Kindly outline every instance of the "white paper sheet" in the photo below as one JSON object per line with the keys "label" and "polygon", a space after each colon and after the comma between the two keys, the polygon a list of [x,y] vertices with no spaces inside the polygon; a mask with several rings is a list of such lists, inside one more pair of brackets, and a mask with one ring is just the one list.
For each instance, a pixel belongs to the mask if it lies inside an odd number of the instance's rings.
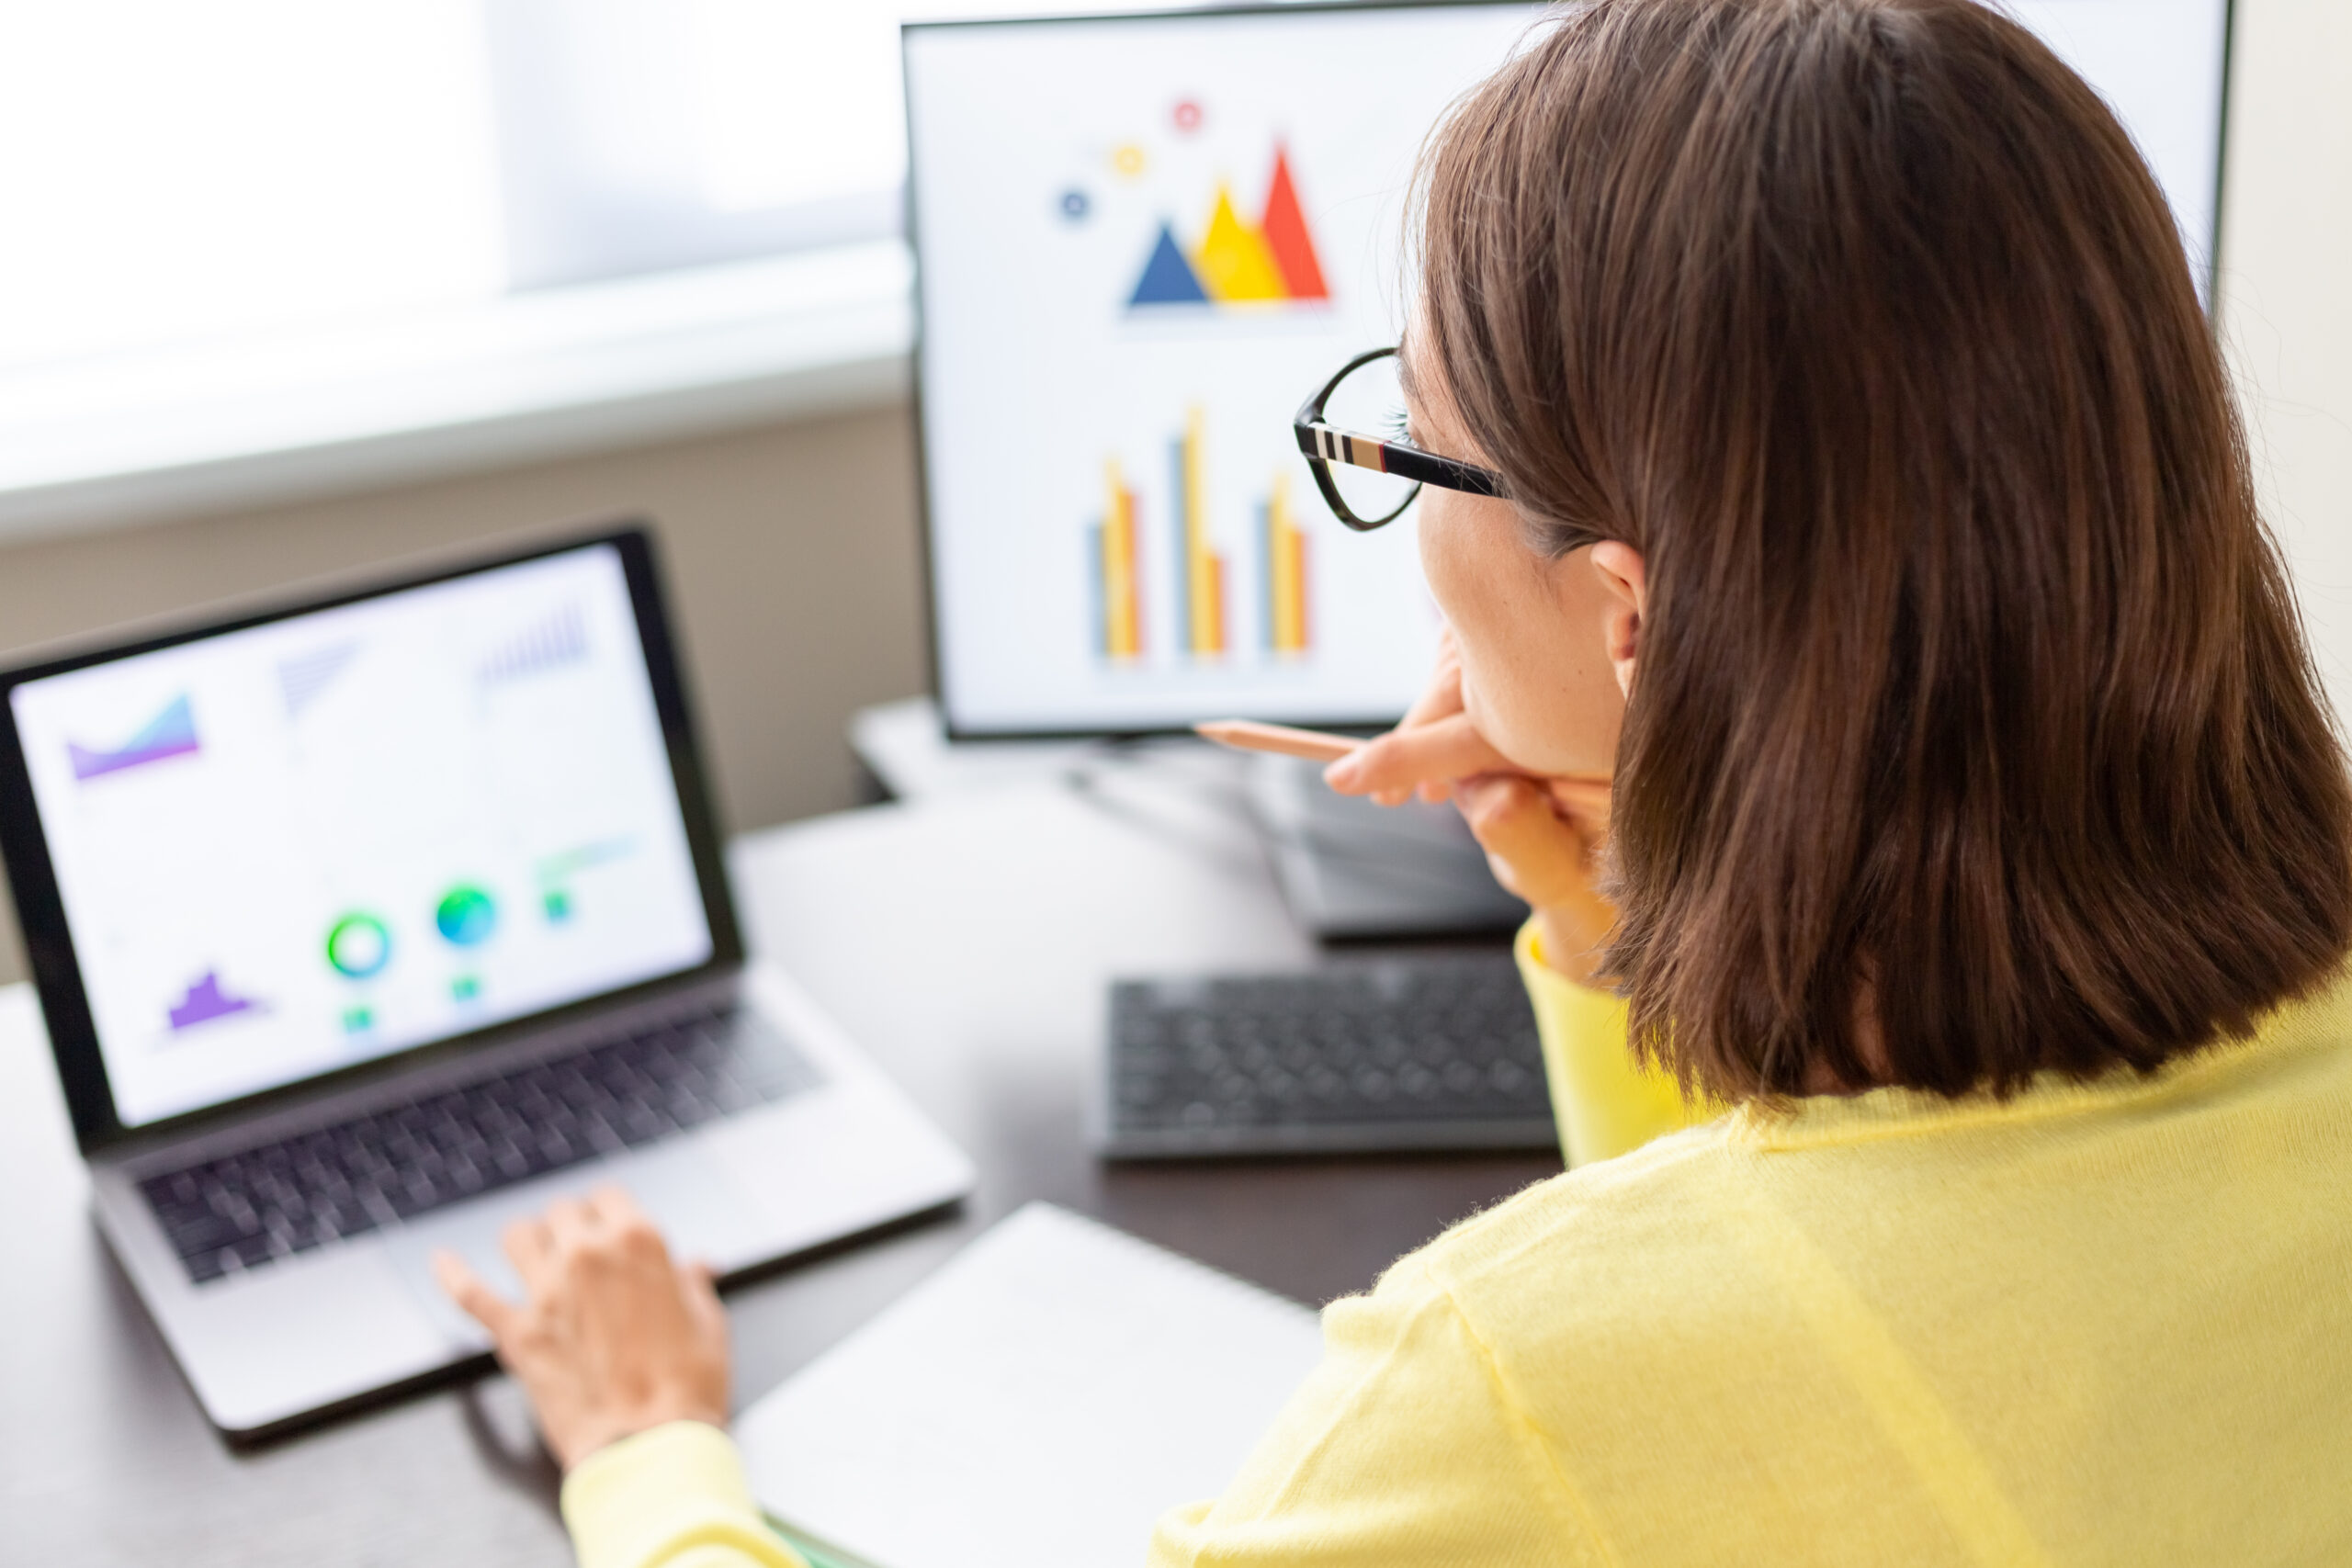
{"label": "white paper sheet", "polygon": [[1142,1561],[1153,1519],[1170,1506],[1218,1493],[1321,1352],[1315,1313],[1066,1210],[1033,1202],[992,1229],[923,1284],[752,1407],[736,1425],[756,1498],[790,1532],[876,1568],[1102,1568]]}

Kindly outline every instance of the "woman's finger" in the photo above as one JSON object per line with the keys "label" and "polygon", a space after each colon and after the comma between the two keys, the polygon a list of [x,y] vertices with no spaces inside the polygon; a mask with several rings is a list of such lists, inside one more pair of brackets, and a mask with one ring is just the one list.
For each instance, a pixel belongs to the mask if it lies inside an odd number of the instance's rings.
{"label": "woman's finger", "polygon": [[1512,892],[1540,908],[1589,896],[1590,848],[1587,834],[1559,814],[1547,792],[1533,781],[1514,775],[1466,781],[1458,793],[1458,806],[1474,836],[1491,857],[1508,867]]}
{"label": "woman's finger", "polygon": [[1589,836],[1596,838],[1605,833],[1609,828],[1613,792],[1611,783],[1600,779],[1554,777],[1540,782],[1555,805]]}
{"label": "woman's finger", "polygon": [[524,1285],[526,1294],[535,1300],[545,1295],[555,1283],[553,1237],[544,1217],[537,1216],[515,1221],[502,1233],[502,1247]]}
{"label": "woman's finger", "polygon": [[550,1204],[544,1220],[549,1241],[548,1257],[554,1274],[560,1279],[565,1269],[597,1251],[605,1235],[585,1201],[577,1198],[564,1198]]}
{"label": "woman's finger", "polygon": [[1370,742],[1326,769],[1327,784],[1340,793],[1354,795],[1411,794],[1426,783],[1453,781],[1476,774],[1511,771],[1513,764],[1492,746],[1463,713],[1415,728],[1393,731]]}
{"label": "woman's finger", "polygon": [[636,1226],[649,1222],[626,1190],[614,1182],[600,1183],[587,1194],[581,1205],[583,1221],[590,1231],[602,1237],[624,1235]]}
{"label": "woman's finger", "polygon": [[600,1238],[623,1255],[666,1270],[672,1267],[667,1244],[658,1225],[622,1187],[608,1183],[599,1187],[587,1201],[601,1227]]}
{"label": "woman's finger", "polygon": [[446,1248],[435,1251],[429,1261],[436,1282],[457,1304],[491,1334],[494,1342],[503,1345],[510,1339],[519,1308],[500,1296],[456,1253]]}
{"label": "woman's finger", "polygon": [[707,1261],[696,1260],[679,1269],[682,1291],[691,1315],[706,1336],[723,1343],[727,1337],[726,1313],[716,1290],[717,1269]]}

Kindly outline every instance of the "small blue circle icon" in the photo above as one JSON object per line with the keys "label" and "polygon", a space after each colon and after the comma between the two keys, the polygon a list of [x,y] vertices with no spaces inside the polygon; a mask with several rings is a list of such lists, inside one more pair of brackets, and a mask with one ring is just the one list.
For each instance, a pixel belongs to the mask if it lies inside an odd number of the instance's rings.
{"label": "small blue circle icon", "polygon": [[496,907],[490,895],[477,886],[462,886],[453,889],[441,900],[435,911],[435,925],[443,937],[456,946],[468,947],[478,945],[489,938],[496,924]]}
{"label": "small blue circle icon", "polygon": [[1072,222],[1083,221],[1090,214],[1091,207],[1091,199],[1084,190],[1071,188],[1063,194],[1059,201],[1059,208],[1065,219]]}

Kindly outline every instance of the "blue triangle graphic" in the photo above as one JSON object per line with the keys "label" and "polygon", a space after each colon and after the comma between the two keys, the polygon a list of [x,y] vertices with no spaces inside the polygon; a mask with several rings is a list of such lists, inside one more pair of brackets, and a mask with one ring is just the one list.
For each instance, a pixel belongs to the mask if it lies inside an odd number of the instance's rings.
{"label": "blue triangle graphic", "polygon": [[1192,266],[1176,242],[1169,224],[1162,222],[1155,246],[1128,303],[1130,308],[1152,305],[1209,303],[1208,299]]}

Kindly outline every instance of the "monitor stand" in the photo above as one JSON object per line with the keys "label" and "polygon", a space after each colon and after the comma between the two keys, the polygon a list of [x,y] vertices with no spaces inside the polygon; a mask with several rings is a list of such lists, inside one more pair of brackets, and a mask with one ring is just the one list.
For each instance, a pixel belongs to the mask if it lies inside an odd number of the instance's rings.
{"label": "monitor stand", "polygon": [[1249,794],[1286,902],[1295,919],[1320,940],[1347,941],[1505,933],[1525,920],[1528,908],[1497,884],[1482,851],[1453,806],[1413,802],[1394,808],[1333,792],[1321,782],[1319,765],[1277,755],[1250,758]]}

